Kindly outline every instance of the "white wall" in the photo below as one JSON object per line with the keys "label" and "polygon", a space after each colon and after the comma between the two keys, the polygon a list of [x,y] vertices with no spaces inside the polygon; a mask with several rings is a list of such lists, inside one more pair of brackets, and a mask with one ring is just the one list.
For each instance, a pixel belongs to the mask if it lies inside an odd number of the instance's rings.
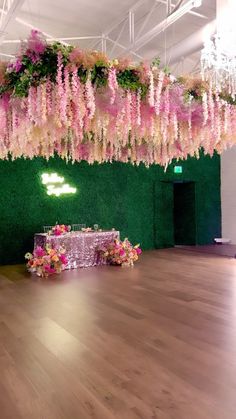
{"label": "white wall", "polygon": [[236,244],[236,146],[222,153],[221,160],[221,197],[222,219],[222,238],[231,238],[231,243]]}

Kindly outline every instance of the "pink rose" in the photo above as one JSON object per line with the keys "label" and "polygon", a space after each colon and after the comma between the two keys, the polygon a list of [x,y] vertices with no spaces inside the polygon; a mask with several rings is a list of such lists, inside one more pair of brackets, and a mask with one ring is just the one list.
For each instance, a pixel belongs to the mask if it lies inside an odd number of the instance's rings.
{"label": "pink rose", "polygon": [[37,246],[35,250],[34,251],[34,257],[42,257],[46,255],[44,254],[46,254],[44,249],[40,246]]}
{"label": "pink rose", "polygon": [[140,255],[142,252],[141,248],[137,248],[136,251],[137,255]]}
{"label": "pink rose", "polygon": [[52,274],[56,273],[56,269],[51,267],[50,265],[45,265],[44,268],[45,272],[49,273],[47,274]]}
{"label": "pink rose", "polygon": [[64,266],[65,265],[66,265],[68,261],[66,255],[62,254],[60,256],[60,260]]}
{"label": "pink rose", "polygon": [[48,254],[46,257],[45,255],[43,259],[45,264],[46,261],[46,264],[50,264],[51,262],[51,258]]}

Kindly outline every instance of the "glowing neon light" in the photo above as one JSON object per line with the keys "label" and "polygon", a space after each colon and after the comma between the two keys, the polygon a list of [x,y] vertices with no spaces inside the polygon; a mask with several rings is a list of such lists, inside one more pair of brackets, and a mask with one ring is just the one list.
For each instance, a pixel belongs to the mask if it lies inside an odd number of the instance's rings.
{"label": "glowing neon light", "polygon": [[44,173],[41,175],[42,179],[42,183],[46,185],[49,184],[59,183],[63,183],[64,181],[64,177],[59,177],[57,173]]}
{"label": "glowing neon light", "polygon": [[41,176],[42,181],[43,185],[45,185],[47,189],[47,195],[51,196],[53,195],[58,197],[59,196],[63,194],[72,194],[76,193],[77,189],[64,182],[64,177],[59,176],[57,173],[43,173]]}
{"label": "glowing neon light", "polygon": [[78,190],[74,187],[69,186],[71,185],[65,184],[60,185],[62,186],[48,185],[47,188],[47,194],[50,195],[60,196],[62,194],[72,194],[76,193],[76,190]]}

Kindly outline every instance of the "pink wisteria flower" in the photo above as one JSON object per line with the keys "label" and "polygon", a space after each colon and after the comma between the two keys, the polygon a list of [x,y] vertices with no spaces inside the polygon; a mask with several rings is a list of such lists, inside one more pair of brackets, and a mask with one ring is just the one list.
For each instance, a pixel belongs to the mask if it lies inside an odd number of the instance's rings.
{"label": "pink wisteria flower", "polygon": [[111,103],[112,105],[115,101],[116,96],[116,92],[118,89],[118,84],[116,76],[116,69],[113,67],[109,69],[108,78],[108,85],[110,89],[112,94],[111,97]]}
{"label": "pink wisteria flower", "polygon": [[[84,51],[80,49],[57,44],[47,44],[39,31],[33,30],[29,39],[22,47],[14,62],[0,65],[0,159],[23,157],[30,158],[40,156],[48,159],[57,153],[61,158],[74,162],[84,160],[90,164],[117,161],[139,165],[142,161],[148,168],[152,164],[160,164],[166,167],[175,157],[184,159],[190,156],[199,156],[199,150],[203,149],[205,154],[213,154],[215,149],[220,153],[227,147],[236,143],[236,100],[225,92],[218,93],[210,83],[195,77],[180,77],[176,79],[166,74],[157,66],[151,66],[147,63],[136,64],[127,59],[109,60],[105,54],[95,51]],[[48,65],[51,59],[52,66]]]}
{"label": "pink wisteria flower", "polygon": [[18,73],[22,68],[23,64],[22,65],[21,57],[17,57],[16,61],[9,63],[7,67],[7,72],[9,73],[14,72]]}
{"label": "pink wisteria flower", "polygon": [[40,59],[46,48],[46,42],[40,32],[36,30],[32,30],[30,36],[26,45],[26,49],[25,54],[31,59],[33,63],[35,63]]}

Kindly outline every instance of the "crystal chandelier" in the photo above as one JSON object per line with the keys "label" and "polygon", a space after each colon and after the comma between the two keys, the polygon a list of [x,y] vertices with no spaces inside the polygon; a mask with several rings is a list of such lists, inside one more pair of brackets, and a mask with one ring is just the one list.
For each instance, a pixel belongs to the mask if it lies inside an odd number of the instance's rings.
{"label": "crystal chandelier", "polygon": [[203,80],[208,80],[218,92],[223,92],[230,95],[234,100],[236,96],[236,29],[235,22],[232,21],[232,16],[235,16],[235,1],[234,4],[229,0],[223,0],[224,8],[222,12],[222,0],[217,1],[217,32],[214,37],[207,40],[201,53],[201,68]]}

